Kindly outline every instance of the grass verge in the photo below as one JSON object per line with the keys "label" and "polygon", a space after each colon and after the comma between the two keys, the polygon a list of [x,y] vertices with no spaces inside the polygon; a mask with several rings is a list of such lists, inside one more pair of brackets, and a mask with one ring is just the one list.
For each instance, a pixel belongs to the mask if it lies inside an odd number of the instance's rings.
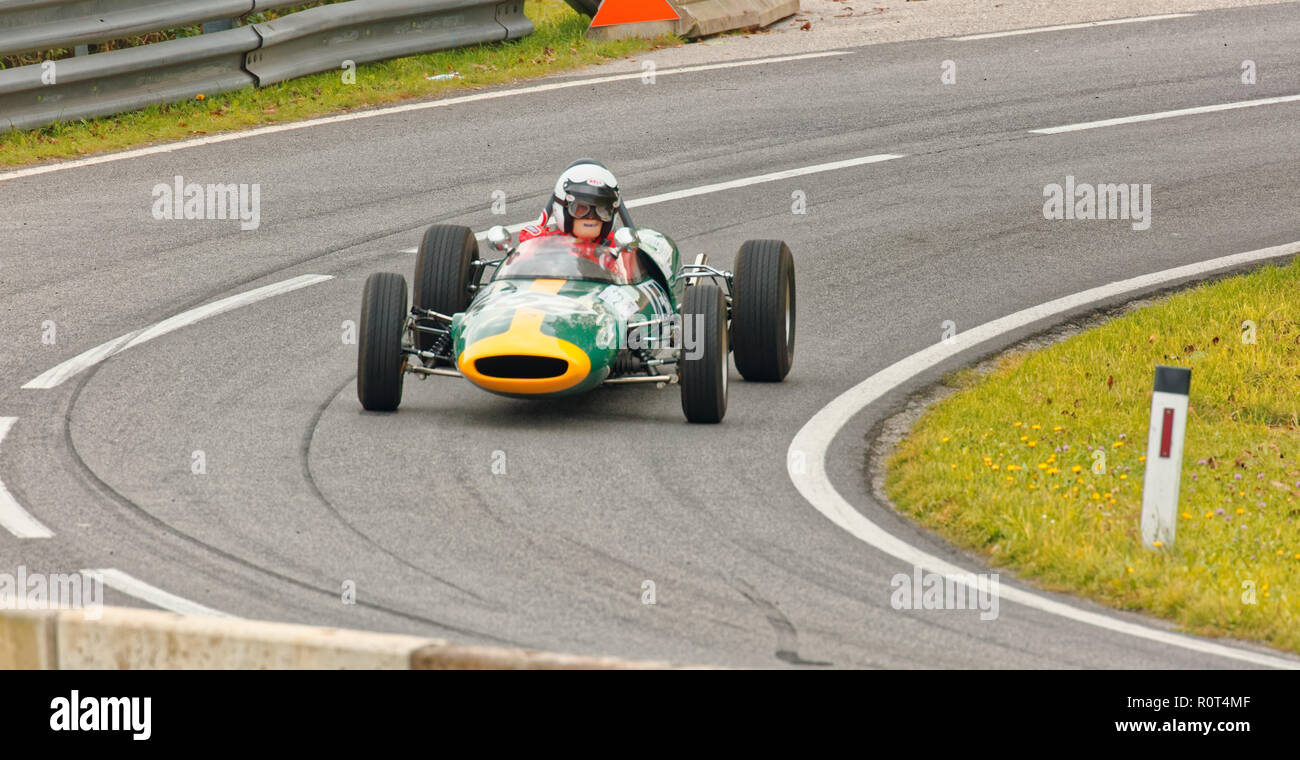
{"label": "grass verge", "polygon": [[[115,116],[61,123],[33,130],[0,133],[0,167],[22,166],[47,160],[69,158],[308,118],[544,76],[681,42],[670,35],[651,40],[591,41],[584,37],[590,19],[575,12],[561,0],[526,0],[525,10],[537,31],[519,40],[481,45],[357,66],[354,83],[345,83],[342,71],[311,75],[261,89],[250,88],[208,97],[203,92],[186,102],[162,105]],[[460,78],[434,81],[426,77],[455,72]]]}
{"label": "grass verge", "polygon": [[[1252,639],[1300,653],[1300,301],[1300,261],[1274,266],[1181,292],[1041,350],[1004,355],[987,375],[965,369],[946,380],[960,390],[927,410],[889,460],[885,487],[896,507],[957,544],[1048,589],[1078,593],[1122,609],[1137,610],[1174,620],[1190,632]],[[1176,540],[1174,546],[1151,552],[1143,548],[1139,528],[1149,402],[1155,363],[1193,368]]]}

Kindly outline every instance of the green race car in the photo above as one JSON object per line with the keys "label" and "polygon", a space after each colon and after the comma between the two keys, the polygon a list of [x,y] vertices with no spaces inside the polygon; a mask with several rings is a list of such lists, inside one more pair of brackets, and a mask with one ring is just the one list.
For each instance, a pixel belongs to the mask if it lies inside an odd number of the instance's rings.
{"label": "green race car", "polygon": [[492,228],[487,237],[501,258],[481,259],[475,234],[465,226],[435,225],[427,231],[419,248],[414,277],[413,306],[408,308],[406,279],[398,273],[373,273],[365,282],[358,353],[358,396],[365,410],[393,411],[401,402],[404,374],[458,376],[490,392],[515,397],[548,397],[582,393],[605,384],[648,383],[658,386],[680,385],[683,412],[689,422],[714,423],[722,420],[727,406],[729,353],[746,381],[783,381],[792,364],[795,329],[795,280],[792,254],[781,240],[754,240],[741,245],[733,273],[712,268],[703,255],[684,265],[671,238],[649,229],[626,226],[616,232],[611,246],[560,235],[536,238],[514,245],[503,227]]}

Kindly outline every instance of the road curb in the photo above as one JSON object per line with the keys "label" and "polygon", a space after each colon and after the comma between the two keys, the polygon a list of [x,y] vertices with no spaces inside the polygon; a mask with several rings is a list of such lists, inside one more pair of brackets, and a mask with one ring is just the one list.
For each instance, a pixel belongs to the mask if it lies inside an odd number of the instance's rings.
{"label": "road curb", "polygon": [[54,669],[57,661],[55,626],[57,611],[4,610],[0,612],[0,670],[22,669],[45,670]]}
{"label": "road curb", "polygon": [[163,611],[105,607],[100,610],[0,610],[0,669],[70,670],[77,669],[301,669],[436,670],[629,669],[662,669],[674,667],[669,663],[582,656],[523,649],[463,645],[423,637],[220,617],[193,616]]}

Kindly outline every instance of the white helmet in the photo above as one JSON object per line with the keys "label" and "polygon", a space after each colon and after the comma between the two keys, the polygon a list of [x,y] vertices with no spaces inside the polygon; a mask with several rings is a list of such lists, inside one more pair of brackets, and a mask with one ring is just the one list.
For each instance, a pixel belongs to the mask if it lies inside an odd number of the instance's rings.
{"label": "white helmet", "polygon": [[572,234],[574,217],[587,217],[593,215],[602,222],[600,238],[608,235],[621,205],[617,180],[611,172],[599,162],[591,159],[581,159],[567,167],[556,181],[551,202],[551,216],[565,233]]}

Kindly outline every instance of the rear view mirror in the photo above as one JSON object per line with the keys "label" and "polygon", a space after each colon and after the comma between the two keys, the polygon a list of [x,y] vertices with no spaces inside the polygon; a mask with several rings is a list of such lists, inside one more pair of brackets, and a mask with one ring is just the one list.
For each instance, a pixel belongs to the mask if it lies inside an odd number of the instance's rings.
{"label": "rear view mirror", "polygon": [[614,240],[617,248],[620,252],[624,252],[635,249],[638,245],[639,241],[635,232],[630,227],[622,227],[617,230],[614,235]]}
{"label": "rear view mirror", "polygon": [[506,251],[510,246],[511,238],[510,234],[504,226],[497,225],[490,228],[487,233],[487,241],[498,251]]}

